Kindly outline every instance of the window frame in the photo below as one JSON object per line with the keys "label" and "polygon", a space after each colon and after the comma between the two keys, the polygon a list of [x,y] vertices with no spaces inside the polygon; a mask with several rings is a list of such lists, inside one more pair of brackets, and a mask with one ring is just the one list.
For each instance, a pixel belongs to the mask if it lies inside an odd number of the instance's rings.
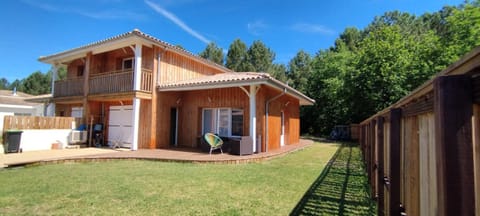
{"label": "window frame", "polygon": [[[128,57],[130,58],[123,58],[122,61],[122,70],[133,70],[135,66],[135,62],[133,57]],[[125,62],[128,62],[126,61],[131,61],[131,66],[130,68],[126,68],[125,66]]]}
{"label": "window frame", "polygon": [[[213,133],[220,135],[218,136],[231,137],[239,137],[244,136],[244,129],[243,131],[244,123],[244,110],[240,108],[223,107],[220,107],[216,108],[203,108],[202,111],[202,117],[201,122],[202,128],[201,130],[202,134],[206,134],[205,127],[205,111],[207,110],[211,110],[213,119],[214,122],[212,126],[214,129],[213,128]],[[233,135],[232,133],[233,123],[232,119],[233,115],[233,111],[241,111],[242,121],[242,126],[241,124],[242,130],[242,135]],[[227,134],[220,134],[221,123],[220,121],[222,120],[221,115],[221,110],[228,110],[228,114],[227,123],[228,127],[227,130]],[[240,114],[235,114],[238,115]]]}

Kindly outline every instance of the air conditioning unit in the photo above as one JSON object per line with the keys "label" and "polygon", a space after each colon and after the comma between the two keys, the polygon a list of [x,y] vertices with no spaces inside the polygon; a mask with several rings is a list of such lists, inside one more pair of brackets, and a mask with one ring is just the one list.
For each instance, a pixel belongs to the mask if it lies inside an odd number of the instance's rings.
{"label": "air conditioning unit", "polygon": [[69,137],[69,143],[85,143],[87,141],[88,131],[72,130]]}

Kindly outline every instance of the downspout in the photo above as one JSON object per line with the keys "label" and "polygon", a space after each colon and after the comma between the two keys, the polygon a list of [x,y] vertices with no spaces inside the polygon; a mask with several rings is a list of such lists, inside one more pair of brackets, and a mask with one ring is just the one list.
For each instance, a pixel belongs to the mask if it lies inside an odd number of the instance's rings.
{"label": "downspout", "polygon": [[269,106],[270,102],[271,102],[277,99],[286,94],[287,90],[288,89],[284,88],[284,91],[278,95],[266,101],[266,107],[265,105],[266,110],[265,111],[266,115],[265,122],[265,152],[268,152],[268,122],[269,110]]}

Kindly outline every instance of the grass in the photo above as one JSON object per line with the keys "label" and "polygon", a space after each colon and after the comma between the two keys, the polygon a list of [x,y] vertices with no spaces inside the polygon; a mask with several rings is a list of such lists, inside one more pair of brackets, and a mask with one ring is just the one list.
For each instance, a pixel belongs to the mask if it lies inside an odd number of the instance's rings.
{"label": "grass", "polygon": [[314,182],[301,200],[293,210],[291,215],[376,215],[376,205],[374,201],[370,199],[368,180],[365,171],[361,156],[361,152],[357,145],[350,143],[344,143],[337,151],[320,175]]}
{"label": "grass", "polygon": [[[315,186],[324,183],[322,170],[333,155],[338,159],[339,144],[317,143],[308,148],[283,157],[260,163],[237,165],[200,164],[121,160],[109,162],[61,164],[2,170],[0,174],[0,215],[129,215],[283,215],[303,213],[311,214],[302,210],[302,203],[309,203],[308,198],[315,198],[309,194]],[[349,203],[343,203],[344,209],[348,209]],[[344,184],[345,178],[337,178]],[[361,180],[355,183],[364,184]],[[354,177],[348,177],[349,182]],[[332,173],[332,167],[328,173]],[[347,187],[348,190],[355,187]]]}

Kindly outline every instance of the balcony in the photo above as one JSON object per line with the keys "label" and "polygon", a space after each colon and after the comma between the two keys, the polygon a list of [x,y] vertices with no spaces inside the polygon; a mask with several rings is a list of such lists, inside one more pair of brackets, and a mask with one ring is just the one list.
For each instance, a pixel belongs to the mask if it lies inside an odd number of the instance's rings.
{"label": "balcony", "polygon": [[[91,76],[88,82],[89,90],[89,95],[102,94],[106,94],[130,92],[134,92],[134,74],[132,70],[124,70],[120,71],[114,71]],[[84,96],[84,78],[75,78],[71,79],[55,81],[55,86],[54,97]],[[147,93],[151,93],[153,89],[153,77],[152,70],[142,68],[140,88],[139,91]]]}

